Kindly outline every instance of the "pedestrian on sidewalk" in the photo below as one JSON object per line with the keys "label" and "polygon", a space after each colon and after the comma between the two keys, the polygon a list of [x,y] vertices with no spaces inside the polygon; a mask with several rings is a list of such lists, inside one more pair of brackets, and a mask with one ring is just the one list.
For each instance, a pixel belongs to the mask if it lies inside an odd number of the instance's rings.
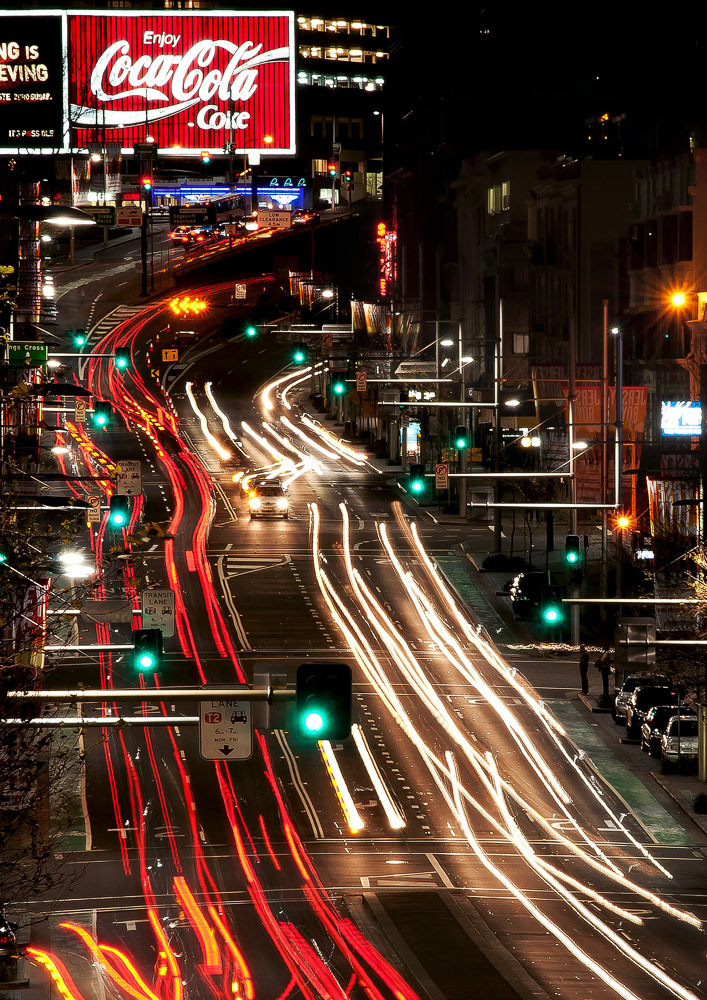
{"label": "pedestrian on sidewalk", "polygon": [[609,682],[611,670],[610,659],[610,650],[604,649],[594,664],[600,673],[602,681],[602,702],[606,704],[609,700]]}
{"label": "pedestrian on sidewalk", "polygon": [[589,655],[584,645],[580,645],[579,665],[581,684],[581,693],[585,695],[588,694],[589,689],[588,684],[588,677]]}

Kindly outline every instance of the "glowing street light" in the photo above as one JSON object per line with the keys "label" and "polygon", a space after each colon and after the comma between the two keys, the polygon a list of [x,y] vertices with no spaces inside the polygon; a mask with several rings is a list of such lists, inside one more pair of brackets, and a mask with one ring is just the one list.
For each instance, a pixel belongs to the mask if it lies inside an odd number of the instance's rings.
{"label": "glowing street light", "polygon": [[671,297],[671,302],[674,306],[679,308],[685,304],[686,298],[685,294],[679,291],[674,293]]}

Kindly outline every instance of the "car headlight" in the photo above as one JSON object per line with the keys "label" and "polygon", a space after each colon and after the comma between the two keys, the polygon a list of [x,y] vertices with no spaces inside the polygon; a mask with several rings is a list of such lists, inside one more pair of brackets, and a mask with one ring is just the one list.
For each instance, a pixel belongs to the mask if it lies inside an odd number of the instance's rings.
{"label": "car headlight", "polygon": [[280,498],[277,502],[277,509],[281,511],[287,510],[288,502],[285,498]]}
{"label": "car headlight", "polygon": [[249,501],[249,505],[250,509],[259,509],[261,506],[261,502],[260,498],[256,497],[252,497]]}

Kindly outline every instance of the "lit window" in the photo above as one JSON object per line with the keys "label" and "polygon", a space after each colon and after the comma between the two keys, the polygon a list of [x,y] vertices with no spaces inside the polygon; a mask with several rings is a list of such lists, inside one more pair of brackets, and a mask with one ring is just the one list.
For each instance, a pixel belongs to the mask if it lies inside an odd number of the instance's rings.
{"label": "lit window", "polygon": [[528,354],[529,350],[529,334],[525,333],[513,333],[513,354]]}
{"label": "lit window", "polygon": [[502,183],[501,198],[501,210],[506,211],[510,209],[510,182],[506,181]]}

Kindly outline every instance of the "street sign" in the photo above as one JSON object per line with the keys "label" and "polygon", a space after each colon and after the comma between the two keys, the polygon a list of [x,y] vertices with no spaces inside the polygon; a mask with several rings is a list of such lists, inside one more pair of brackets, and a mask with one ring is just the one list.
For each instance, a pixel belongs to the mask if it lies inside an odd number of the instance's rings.
{"label": "street sign", "polygon": [[76,398],[75,403],[75,421],[78,423],[86,423],[87,403],[85,399]]}
{"label": "street sign", "polygon": [[82,208],[82,211],[92,216],[96,226],[113,227],[116,225],[116,208],[113,206],[87,206]]}
{"label": "street sign", "polygon": [[356,373],[356,387],[357,391],[365,393],[367,390],[367,373],[364,371],[360,371]]}
{"label": "street sign", "polygon": [[8,361],[10,367],[38,367],[46,363],[47,359],[47,344],[42,342],[30,341],[10,341],[7,346],[8,348]]}
{"label": "street sign", "polygon": [[448,474],[449,466],[445,463],[435,463],[435,484],[437,489],[448,489]]}
{"label": "street sign", "polygon": [[116,225],[119,227],[129,227],[136,228],[141,226],[142,222],[142,206],[138,203],[133,205],[124,205],[116,208]]}
{"label": "street sign", "polygon": [[227,700],[211,700],[199,702],[199,747],[202,758],[209,760],[248,760],[252,754],[252,721],[250,701]]}
{"label": "street sign", "polygon": [[329,347],[333,346],[333,333],[322,333],[322,348]]}
{"label": "street sign", "polygon": [[162,349],[162,358],[163,362],[178,362],[178,349]]}
{"label": "street sign", "polygon": [[264,210],[258,212],[258,223],[260,227],[271,228],[289,228],[290,224],[290,219],[291,213],[288,211],[268,211]]}
{"label": "street sign", "polygon": [[87,512],[87,517],[88,523],[95,523],[100,522],[101,518],[100,501],[100,496],[88,496],[87,500],[90,506]]}
{"label": "street sign", "polygon": [[234,299],[246,299],[247,295],[247,285],[240,283],[236,283],[234,287]]}
{"label": "street sign", "polygon": [[207,206],[186,206],[182,207],[171,207],[169,210],[169,217],[170,225],[191,225],[196,226],[203,225],[216,221],[214,213],[210,213]]}
{"label": "street sign", "polygon": [[175,594],[171,589],[150,589],[142,591],[141,602],[142,626],[145,629],[160,629],[164,637],[173,637],[175,628]]}
{"label": "street sign", "polygon": [[118,495],[129,496],[134,496],[142,493],[141,470],[141,465],[139,460],[120,460],[115,477],[115,490]]}

